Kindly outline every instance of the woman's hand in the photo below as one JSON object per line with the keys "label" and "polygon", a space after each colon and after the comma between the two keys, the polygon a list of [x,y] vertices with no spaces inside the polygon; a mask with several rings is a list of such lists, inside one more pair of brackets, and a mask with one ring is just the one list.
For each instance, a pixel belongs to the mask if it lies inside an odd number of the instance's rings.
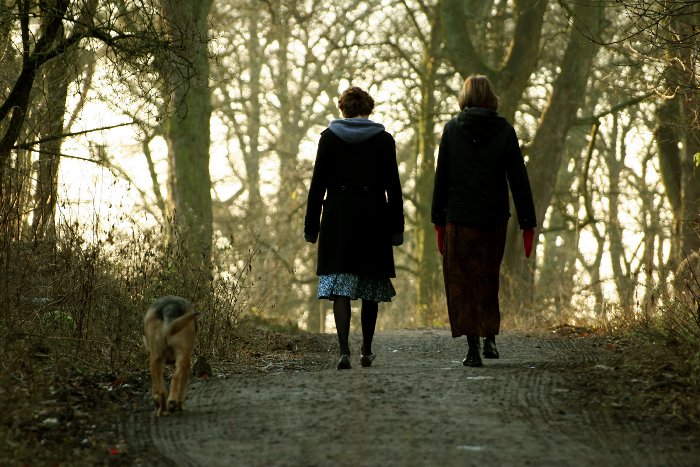
{"label": "woman's hand", "polygon": [[317,240],[318,234],[314,236],[311,235],[304,232],[304,238],[306,242],[313,244],[315,244]]}
{"label": "woman's hand", "polygon": [[534,229],[524,229],[523,232],[523,241],[525,253],[526,257],[529,258],[531,254],[533,245],[534,233]]}
{"label": "woman's hand", "polygon": [[434,225],[434,226],[436,233],[437,239],[438,249],[441,255],[444,255],[444,242],[445,226],[443,225],[436,225],[438,224]]}

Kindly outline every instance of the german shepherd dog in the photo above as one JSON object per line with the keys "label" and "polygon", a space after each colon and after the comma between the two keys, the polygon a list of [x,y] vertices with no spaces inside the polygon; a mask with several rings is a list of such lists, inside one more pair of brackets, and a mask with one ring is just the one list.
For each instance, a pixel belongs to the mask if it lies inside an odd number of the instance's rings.
{"label": "german shepherd dog", "polygon": [[[166,415],[183,409],[183,405],[194,344],[195,334],[195,320],[197,313],[193,311],[192,304],[184,298],[173,296],[163,296],[155,301],[148,309],[144,318],[144,332],[143,341],[148,352],[152,382],[152,396],[157,416]],[[166,390],[164,382],[164,369],[166,364],[175,363],[175,370],[171,379],[170,389],[166,405]]]}

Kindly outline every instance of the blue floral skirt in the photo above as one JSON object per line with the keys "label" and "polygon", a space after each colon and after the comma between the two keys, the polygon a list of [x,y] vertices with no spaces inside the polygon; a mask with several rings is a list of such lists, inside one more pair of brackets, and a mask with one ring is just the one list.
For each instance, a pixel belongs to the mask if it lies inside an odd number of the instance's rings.
{"label": "blue floral skirt", "polygon": [[390,278],[378,278],[365,276],[349,273],[333,273],[335,274],[320,275],[317,297],[320,299],[333,299],[337,296],[346,296],[353,300],[360,299],[378,302],[390,302],[392,297],[397,294],[391,282]]}

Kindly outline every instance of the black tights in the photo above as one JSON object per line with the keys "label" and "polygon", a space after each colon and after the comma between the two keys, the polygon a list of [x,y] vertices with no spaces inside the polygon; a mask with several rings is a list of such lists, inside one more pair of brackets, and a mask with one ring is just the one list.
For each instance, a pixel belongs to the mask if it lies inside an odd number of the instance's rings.
{"label": "black tights", "polygon": [[[333,309],[341,355],[350,355],[349,340],[351,309],[350,298],[345,296],[338,296],[334,298]],[[375,330],[378,311],[378,303],[367,300],[362,300],[361,319],[363,341],[361,351],[363,355],[368,355],[372,353],[371,346]]]}
{"label": "black tights", "polygon": [[373,301],[364,300],[362,301],[361,316],[361,322],[363,337],[362,349],[361,350],[362,355],[370,355],[372,351],[371,347],[374,333],[375,331],[378,312],[378,303]]}

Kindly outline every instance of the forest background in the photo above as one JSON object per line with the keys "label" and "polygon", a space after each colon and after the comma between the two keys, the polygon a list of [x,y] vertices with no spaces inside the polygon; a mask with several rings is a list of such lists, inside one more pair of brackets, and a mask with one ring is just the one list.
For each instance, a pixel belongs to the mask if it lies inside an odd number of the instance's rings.
{"label": "forest background", "polygon": [[698,271],[700,243],[699,4],[693,1],[559,0],[387,0],[377,1],[257,0],[0,0],[0,326],[5,368],[26,365],[27,357],[66,357],[95,367],[120,368],[143,359],[140,341],[142,312],[154,298],[168,293],[186,296],[202,311],[199,351],[216,359],[229,356],[241,323],[251,321],[319,332],[329,328],[330,306],[316,299],[315,247],[303,242],[303,214],[319,134],[331,119],[338,118],[337,95],[350,84],[365,87],[378,102],[372,117],[395,136],[406,210],[406,243],[395,250],[397,299],[381,308],[380,328],[445,326],[446,320],[440,260],[429,215],[436,150],[444,123],[458,112],[457,95],[464,77],[477,72],[490,76],[500,97],[500,113],[515,125],[526,158],[539,222],[534,256],[526,260],[516,221],[511,220],[502,279],[502,309],[507,326],[544,326],[561,323],[615,326],[617,322],[663,320],[675,337],[700,342]]}

